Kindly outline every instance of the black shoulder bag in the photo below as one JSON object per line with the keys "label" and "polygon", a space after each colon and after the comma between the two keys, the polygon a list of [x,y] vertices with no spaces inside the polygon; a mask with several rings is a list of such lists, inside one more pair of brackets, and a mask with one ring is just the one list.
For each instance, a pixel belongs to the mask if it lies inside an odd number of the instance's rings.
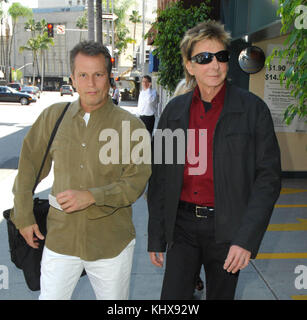
{"label": "black shoulder bag", "polygon": [[[39,244],[39,249],[34,249],[28,245],[10,218],[11,209],[3,211],[3,215],[7,222],[8,238],[11,260],[16,266],[18,268],[23,270],[24,275],[28,288],[33,291],[37,291],[40,290],[40,267],[45,240],[38,240]],[[46,221],[50,205],[48,199],[43,199],[35,198],[34,201],[33,211],[35,216],[36,223],[38,224],[40,232],[46,237],[47,232]],[[70,104],[69,102],[58,119],[52,132],[44,155],[42,163],[32,190],[33,196],[36,188],[40,181],[40,176],[50,149],[52,143],[61,122]]]}

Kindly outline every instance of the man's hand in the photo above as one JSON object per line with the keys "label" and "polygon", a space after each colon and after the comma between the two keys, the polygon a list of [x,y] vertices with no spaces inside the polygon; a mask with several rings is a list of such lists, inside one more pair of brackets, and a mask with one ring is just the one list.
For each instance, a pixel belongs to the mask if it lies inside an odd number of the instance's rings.
{"label": "man's hand", "polygon": [[95,203],[95,200],[91,192],[87,191],[69,190],[67,190],[58,194],[57,194],[56,198],[61,207],[66,213],[70,213],[84,209]]}
{"label": "man's hand", "polygon": [[155,252],[149,252],[150,259],[152,263],[153,264],[158,267],[163,267],[164,259],[164,254],[161,252],[157,253]]}
{"label": "man's hand", "polygon": [[228,255],[225,261],[224,268],[228,272],[236,273],[239,270],[241,270],[245,268],[248,264],[251,256],[251,252],[240,247],[235,245],[232,245],[229,250]]}
{"label": "man's hand", "polygon": [[19,230],[20,234],[21,234],[29,246],[36,249],[39,247],[38,239],[43,240],[44,238],[44,237],[41,233],[37,224],[34,224],[27,227],[20,229]]}

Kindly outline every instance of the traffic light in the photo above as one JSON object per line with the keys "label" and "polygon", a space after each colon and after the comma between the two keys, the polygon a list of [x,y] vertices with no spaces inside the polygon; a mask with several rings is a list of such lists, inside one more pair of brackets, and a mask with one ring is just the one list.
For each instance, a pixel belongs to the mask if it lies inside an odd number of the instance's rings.
{"label": "traffic light", "polygon": [[145,63],[149,63],[149,61],[150,51],[148,50],[146,50],[145,59]]}
{"label": "traffic light", "polygon": [[115,59],[116,58],[112,57],[111,58],[112,67],[115,68]]}
{"label": "traffic light", "polygon": [[133,59],[133,69],[137,69],[137,59],[135,56]]}
{"label": "traffic light", "polygon": [[54,37],[53,23],[48,23],[47,26],[48,37]]}

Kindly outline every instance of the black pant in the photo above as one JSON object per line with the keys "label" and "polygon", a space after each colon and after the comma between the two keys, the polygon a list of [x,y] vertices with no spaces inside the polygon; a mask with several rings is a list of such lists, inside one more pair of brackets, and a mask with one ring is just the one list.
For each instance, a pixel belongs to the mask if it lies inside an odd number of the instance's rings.
{"label": "black pant", "polygon": [[141,115],[140,118],[143,122],[145,125],[147,130],[149,131],[150,135],[152,135],[153,130],[155,122],[155,117],[154,115],[150,116]]}
{"label": "black pant", "polygon": [[166,262],[166,266],[161,297],[162,300],[183,300],[192,299],[195,288],[196,279],[197,279],[201,265],[204,265],[206,280],[206,300],[217,300],[222,299],[233,300],[238,279],[239,271],[235,274],[229,273],[223,269],[223,266],[229,250],[229,243],[217,244],[214,238],[214,217],[204,218],[197,218],[193,213],[180,208],[178,209],[174,237],[174,245],[167,251]]}

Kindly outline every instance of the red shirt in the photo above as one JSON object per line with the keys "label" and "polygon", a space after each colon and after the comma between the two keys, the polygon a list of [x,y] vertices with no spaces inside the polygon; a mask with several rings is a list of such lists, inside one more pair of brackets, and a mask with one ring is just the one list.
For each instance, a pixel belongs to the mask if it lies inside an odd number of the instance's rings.
{"label": "red shirt", "polygon": [[[189,126],[187,148],[186,159],[184,169],[184,174],[183,183],[180,200],[196,204],[202,206],[214,206],[214,192],[213,169],[213,139],[215,127],[223,107],[226,88],[226,81],[223,86],[211,102],[211,108],[205,112],[205,105],[210,107],[210,103],[206,103],[201,100],[199,88],[197,86],[194,91],[190,108]],[[191,131],[192,129],[196,131]]]}

